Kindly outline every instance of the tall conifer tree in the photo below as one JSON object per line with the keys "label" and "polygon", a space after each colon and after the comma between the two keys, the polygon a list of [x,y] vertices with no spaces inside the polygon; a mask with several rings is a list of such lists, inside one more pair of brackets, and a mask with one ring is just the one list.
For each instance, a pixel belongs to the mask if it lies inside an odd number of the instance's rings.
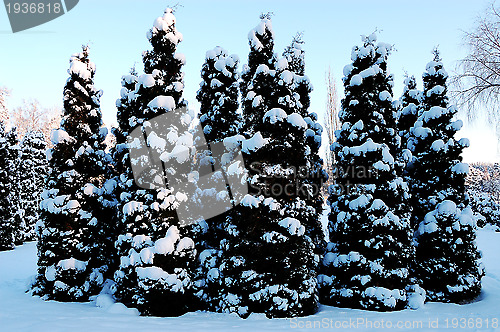
{"label": "tall conifer tree", "polygon": [[[120,210],[119,219],[121,234],[116,243],[121,265],[115,273],[116,289],[115,296],[126,305],[137,307],[143,315],[176,316],[196,308],[193,285],[196,256],[195,242],[197,234],[204,231],[203,222],[183,225],[176,210],[188,204],[192,198],[177,189],[183,182],[195,187],[196,175],[189,172],[195,152],[193,134],[188,130],[194,115],[185,109],[187,103],[182,97],[184,86],[181,68],[185,62],[184,55],[176,52],[178,43],[182,41],[182,35],[176,28],[176,19],[170,7],[163,15],[155,20],[153,28],[147,34],[153,49],[143,53],[144,74],[138,75],[133,71],[121,79],[123,87],[121,97],[117,102],[120,129],[117,133],[117,147],[115,156],[118,160]],[[142,146],[161,160],[148,159],[150,155],[132,156],[132,150]],[[144,140],[139,139],[127,143],[127,136],[132,134],[136,128],[144,133]],[[134,174],[131,166],[143,164],[154,173]],[[173,115],[167,124],[163,119],[166,114]],[[161,170],[157,171],[155,162],[161,162]],[[152,178],[156,183],[147,182]]]}
{"label": "tall conifer tree", "polygon": [[462,126],[462,120],[452,120],[457,112],[456,107],[450,105],[447,96],[447,82],[448,75],[444,68],[438,51],[434,50],[434,60],[427,64],[423,77],[424,87],[421,113],[411,132],[409,144],[414,157],[408,171],[410,176],[414,210],[413,216],[417,238],[415,274],[421,281],[430,300],[459,303],[473,299],[480,293],[482,276],[484,272],[478,261],[480,255],[475,244],[476,234],[476,226],[465,189],[465,178],[468,172],[468,165],[462,162],[461,151],[470,144],[467,139],[456,140],[454,136]]}
{"label": "tall conifer tree", "polygon": [[409,284],[409,271],[412,255],[410,239],[411,233],[409,225],[408,188],[400,176],[397,156],[401,154],[400,144],[396,130],[396,116],[392,101],[393,77],[388,73],[387,59],[392,49],[390,45],[376,41],[377,37],[375,33],[362,37],[363,45],[353,47],[351,57],[353,63],[344,67],[345,97],[342,101],[340,116],[342,127],[333,146],[337,162],[336,171],[339,176],[330,191],[329,238],[328,251],[321,262],[320,291],[322,303],[346,307],[385,311],[404,308],[407,303],[406,291]]}
{"label": "tall conifer tree", "polygon": [[10,188],[11,184],[9,175],[10,161],[9,157],[10,155],[9,145],[3,121],[0,121],[0,251],[14,249],[14,241],[15,229],[10,216]]}
{"label": "tall conifer tree", "polygon": [[[218,152],[224,151],[223,146],[223,140],[238,134],[242,126],[242,117],[239,111],[239,75],[238,70],[239,58],[235,55],[228,55],[227,51],[218,46],[211,50],[207,51],[205,61],[201,70],[202,81],[196,96],[201,105],[199,114],[201,126],[203,130],[204,139],[208,142],[207,149],[198,156],[200,160],[200,166],[208,166],[207,172],[214,172],[213,175],[227,180],[227,175],[223,174],[221,159]],[[222,213],[207,220],[208,229],[203,238],[199,238],[199,247],[200,251],[199,264],[197,271],[197,284],[199,289],[197,295],[208,310],[217,310],[222,289],[218,279],[213,277],[214,267],[218,265],[221,252],[221,243],[224,239],[224,221],[229,217],[229,213]],[[204,199],[205,203],[217,203],[217,190],[207,191]],[[226,181],[227,189],[231,190]]]}
{"label": "tall conifer tree", "polygon": [[7,132],[6,137],[8,145],[8,162],[9,192],[9,206],[7,215],[14,229],[14,245],[21,245],[24,241],[23,231],[25,227],[23,219],[23,209],[19,199],[22,188],[19,184],[21,172],[20,165],[20,156],[21,154],[19,141],[16,127],[13,127]]}
{"label": "tall conifer tree", "polygon": [[40,203],[48,165],[46,158],[46,145],[43,133],[32,131],[28,131],[24,136],[21,142],[20,174],[19,181],[20,192],[18,199],[22,208],[22,221],[23,227],[19,230],[21,231],[22,241],[32,241],[36,239],[35,226],[40,217]]}
{"label": "tall conifer tree", "polygon": [[[311,238],[318,233],[319,217],[316,209],[308,203],[319,195],[319,190],[296,174],[303,165],[304,177],[308,177],[306,133],[313,120],[307,110],[308,104],[301,104],[301,96],[295,91],[300,83],[309,83],[307,78],[296,74],[292,71],[286,58],[278,60],[273,50],[273,32],[269,15],[263,15],[259,25],[249,33],[250,55],[243,74],[242,103],[247,138],[240,136],[225,139],[224,143],[229,150],[235,145],[242,147],[248,169],[249,194],[243,197],[240,204],[231,210],[225,224],[226,236],[222,243],[222,263],[211,271],[222,287],[218,310],[236,312],[243,316],[253,312],[263,312],[269,317],[283,317],[300,316],[315,313],[318,305],[316,269],[319,256],[315,251],[316,238]],[[235,166],[233,171],[237,173],[244,171]],[[307,85],[307,93],[312,89]]]}
{"label": "tall conifer tree", "polygon": [[73,54],[70,59],[69,77],[64,88],[64,110],[60,128],[52,132],[51,139],[54,146],[48,153],[50,170],[46,181],[41,204],[41,222],[38,227],[38,274],[32,292],[46,299],[53,299],[63,301],[87,301],[91,295],[99,293],[104,278],[105,266],[96,266],[93,261],[93,238],[91,230],[93,225],[106,222],[94,211],[92,201],[88,198],[90,189],[102,186],[105,179],[106,161],[103,144],[105,133],[101,131],[102,121],[100,107],[100,97],[103,93],[94,87],[95,64],[90,61],[88,46],[84,46],[82,52]]}

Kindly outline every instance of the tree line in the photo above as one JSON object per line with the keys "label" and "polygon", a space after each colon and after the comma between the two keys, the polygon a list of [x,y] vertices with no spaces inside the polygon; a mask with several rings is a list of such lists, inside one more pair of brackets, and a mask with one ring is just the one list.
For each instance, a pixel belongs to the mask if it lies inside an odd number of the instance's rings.
{"label": "tree line", "polygon": [[[101,91],[94,86],[95,64],[90,61],[88,46],[70,57],[69,77],[64,88],[64,108],[60,127],[51,134],[52,147],[47,151],[48,173],[44,181],[37,226],[38,270],[31,292],[47,300],[86,301],[104,290],[129,307],[136,307],[143,315],[174,316],[197,310],[235,313],[243,317],[256,312],[272,317],[304,316],[317,312],[320,303],[352,308],[385,311],[419,307],[426,300],[460,303],[474,299],[480,293],[483,272],[475,242],[475,223],[464,188],[468,167],[459,156],[469,141],[453,137],[463,123],[453,120],[457,110],[447,99],[447,75],[437,50],[425,69],[423,91],[417,90],[414,77],[407,77],[401,100],[393,100],[393,77],[388,71],[388,60],[393,47],[377,40],[376,32],[362,38],[361,44],[352,48],[351,63],[343,68],[344,97],[339,113],[340,129],[335,131],[333,172],[328,197],[330,208],[327,240],[319,220],[323,210],[322,186],[328,177],[319,154],[323,129],[316,114],[309,110],[312,87],[306,72],[302,37],[299,33],[280,55],[275,51],[271,14],[263,14],[258,25],[248,33],[250,50],[247,63],[239,70],[240,59],[218,46],[206,53],[197,98],[201,105],[198,118],[202,130],[192,129],[196,117],[182,96],[184,56],[176,51],[182,37],[171,9],[167,9],[147,34],[152,48],[143,53],[144,72],[139,74],[135,68],[121,78],[122,88],[117,104],[116,146],[106,149],[100,104]],[[209,218],[199,218],[198,211],[207,211],[220,202],[227,209]],[[2,224],[3,235],[17,228],[6,218]],[[165,123],[156,120],[167,115],[176,120]],[[9,187],[4,184],[2,193],[8,197]],[[132,153],[142,147],[148,154]],[[1,202],[16,202],[10,198],[1,198]],[[246,190],[231,191],[235,186]],[[141,139],[132,138],[139,131]]]}

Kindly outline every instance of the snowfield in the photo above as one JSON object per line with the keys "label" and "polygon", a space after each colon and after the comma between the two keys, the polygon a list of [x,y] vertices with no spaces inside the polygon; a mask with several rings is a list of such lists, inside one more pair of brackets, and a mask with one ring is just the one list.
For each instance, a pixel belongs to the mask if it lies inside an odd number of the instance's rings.
{"label": "snowfield", "polygon": [[319,313],[313,316],[295,319],[267,319],[264,315],[252,314],[247,320],[231,315],[200,312],[186,314],[180,317],[172,318],[140,317],[135,309],[127,309],[122,304],[114,303],[107,295],[101,296],[94,302],[86,303],[63,303],[51,301],[44,301],[25,292],[36,271],[36,243],[29,243],[7,252],[0,252],[0,330],[4,332],[25,331],[69,331],[73,332],[86,331],[227,331],[242,330],[246,331],[305,330],[311,329],[368,331],[375,329],[384,331],[390,329],[412,331],[434,331],[455,328],[462,330],[500,331],[500,261],[498,257],[500,250],[500,234],[489,230],[479,230],[478,235],[478,245],[483,254],[483,262],[486,268],[486,275],[483,279],[483,291],[478,301],[464,305],[433,303],[426,303],[422,309],[382,313],[322,306]]}

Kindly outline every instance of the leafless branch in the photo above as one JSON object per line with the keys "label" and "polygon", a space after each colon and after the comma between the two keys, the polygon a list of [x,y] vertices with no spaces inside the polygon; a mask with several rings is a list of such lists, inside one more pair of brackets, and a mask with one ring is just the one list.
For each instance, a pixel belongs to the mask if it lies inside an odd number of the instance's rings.
{"label": "leafless branch", "polygon": [[500,99],[498,98],[500,94],[500,13],[495,6],[495,2],[492,2],[484,13],[477,18],[475,30],[468,32],[464,31],[463,42],[463,46],[467,48],[468,54],[465,58],[459,61],[455,75],[451,79],[451,93],[458,105],[465,109],[469,118],[474,118],[480,110],[485,110],[488,114],[488,116],[496,119],[500,118]]}

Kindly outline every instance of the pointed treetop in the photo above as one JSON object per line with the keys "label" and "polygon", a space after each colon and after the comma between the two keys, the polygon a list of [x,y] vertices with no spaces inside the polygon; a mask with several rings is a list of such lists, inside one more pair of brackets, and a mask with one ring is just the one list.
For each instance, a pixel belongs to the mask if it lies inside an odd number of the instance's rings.
{"label": "pointed treetop", "polygon": [[404,84],[403,91],[408,91],[414,89],[416,89],[417,86],[415,76],[413,75],[410,76],[405,70],[403,84]]}
{"label": "pointed treetop", "polygon": [[305,72],[305,53],[302,49],[302,44],[304,44],[303,37],[303,32],[298,32],[293,38],[291,44],[286,47],[283,53],[284,58],[288,61],[289,69],[296,74],[303,76]]}
{"label": "pointed treetop", "polygon": [[90,46],[88,42],[87,44],[83,44],[82,47],[82,52],[86,58],[87,56],[88,58],[90,51]]}
{"label": "pointed treetop", "polygon": [[376,59],[376,63],[379,64],[387,61],[388,56],[395,50],[394,45],[383,42],[376,43],[377,39],[377,34],[379,30],[376,30],[367,36],[365,35],[361,35],[361,39],[364,45],[358,46],[353,47],[351,55],[351,60],[354,62],[358,60],[363,59],[370,57]]}
{"label": "pointed treetop", "polygon": [[[261,14],[261,20],[257,26],[250,30],[247,37],[249,42],[250,50],[248,57],[248,64],[243,67],[242,74],[242,79],[247,85],[260,65],[265,65],[269,68],[271,68],[276,60],[276,56],[274,53],[274,33],[271,20],[269,19],[271,15],[269,12],[267,15]],[[242,91],[244,96],[247,94],[244,88]]]}
{"label": "pointed treetop", "polygon": [[82,52],[78,53],[74,53],[70,58],[70,67],[68,70],[68,74],[75,75],[80,78],[84,80],[88,80],[92,79],[95,73],[95,64],[89,60],[90,48],[88,44],[86,45],[82,45]]}
{"label": "pointed treetop", "polygon": [[137,63],[138,62],[134,62],[133,66],[131,67],[129,72],[131,76],[132,75],[137,76],[138,74],[136,67]]}
{"label": "pointed treetop", "polygon": [[445,80],[448,78],[448,74],[443,65],[442,60],[438,46],[436,46],[433,50],[432,52],[434,56],[433,60],[426,64],[426,70],[423,75],[424,85],[425,86],[430,82],[426,82],[430,79],[430,76],[439,76],[441,80],[442,79]]}
{"label": "pointed treetop", "polygon": [[[163,16],[157,17],[153,24],[153,28],[147,32],[147,38],[151,41],[153,37],[159,36],[161,39],[165,38],[175,45],[182,41],[183,35],[179,32],[177,30],[175,26],[176,22],[176,18],[174,15],[174,10],[171,8],[167,8],[164,12]],[[153,47],[159,46],[163,43],[156,45],[156,43],[153,43]]]}
{"label": "pointed treetop", "polygon": [[377,40],[377,30],[371,33],[371,34],[367,36],[365,35],[361,35],[362,41],[366,44],[374,44]]}
{"label": "pointed treetop", "polygon": [[432,53],[434,56],[434,57],[433,61],[437,62],[441,62],[442,60],[440,56],[439,46],[435,46],[432,51]]}
{"label": "pointed treetop", "polygon": [[303,30],[302,32],[297,32],[295,36],[293,37],[292,44],[295,46],[301,46],[299,45],[304,44],[303,38],[304,34]]}
{"label": "pointed treetop", "polygon": [[[251,47],[259,51],[266,47],[266,43],[274,38],[274,33],[272,25],[271,20],[272,13],[269,13],[260,15],[261,21],[258,25],[249,32],[248,37]],[[272,46],[274,43],[272,41]]]}
{"label": "pointed treetop", "polygon": [[181,3],[178,2],[171,6],[169,4],[168,6],[165,10],[164,12],[167,13],[167,12],[171,13],[175,13],[177,10],[178,9],[184,7]]}
{"label": "pointed treetop", "polygon": [[227,56],[227,51],[223,48],[221,46],[217,46],[212,50],[208,50],[206,53],[205,60],[214,59],[221,57],[221,56],[223,57]]}
{"label": "pointed treetop", "polygon": [[294,49],[301,51],[302,50],[302,46],[304,43],[303,37],[304,33],[305,32],[298,32],[293,36],[291,44],[286,47],[285,50],[284,55],[287,53],[291,52]]}
{"label": "pointed treetop", "polygon": [[271,19],[274,14],[273,12],[269,12],[265,13],[261,13],[259,17],[261,20],[268,19],[266,20],[271,20]]}

